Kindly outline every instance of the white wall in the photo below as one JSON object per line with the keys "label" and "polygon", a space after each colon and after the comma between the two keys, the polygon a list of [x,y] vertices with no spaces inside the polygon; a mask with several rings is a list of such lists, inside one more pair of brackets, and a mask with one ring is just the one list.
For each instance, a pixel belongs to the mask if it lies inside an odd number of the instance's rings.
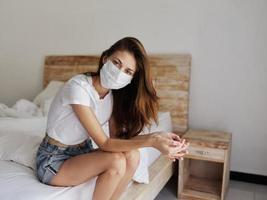
{"label": "white wall", "polygon": [[60,0],[48,0],[44,1],[32,0],[19,1],[11,0],[0,0],[0,102],[12,105],[20,98],[32,99],[42,89],[42,67],[45,55],[56,54],[98,54],[122,37],[130,35],[140,38],[149,53],[191,53],[193,57],[190,93],[190,128],[225,130],[233,133],[233,142],[231,170],[258,174],[267,175],[267,131],[267,26],[267,1],[263,0],[184,0],[165,0],[130,1],[120,0],[111,1],[91,0],[78,0],[74,1]]}

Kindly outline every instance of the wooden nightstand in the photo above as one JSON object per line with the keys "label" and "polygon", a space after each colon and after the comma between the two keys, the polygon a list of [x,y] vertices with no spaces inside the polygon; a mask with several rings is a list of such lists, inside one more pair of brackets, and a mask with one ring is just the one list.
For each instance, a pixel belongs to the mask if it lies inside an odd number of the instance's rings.
{"label": "wooden nightstand", "polygon": [[196,200],[223,200],[225,197],[228,188],[229,176],[230,154],[231,150],[231,133],[222,132],[216,131],[205,131],[189,130],[181,137],[190,142],[190,146],[188,147],[189,153],[185,155],[183,161],[179,160],[178,193],[178,199],[185,200],[193,199]]}

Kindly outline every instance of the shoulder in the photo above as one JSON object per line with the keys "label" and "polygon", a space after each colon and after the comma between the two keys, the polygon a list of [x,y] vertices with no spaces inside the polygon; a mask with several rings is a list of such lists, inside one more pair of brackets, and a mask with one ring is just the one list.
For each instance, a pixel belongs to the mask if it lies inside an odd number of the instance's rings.
{"label": "shoulder", "polygon": [[69,87],[80,87],[84,89],[89,92],[92,91],[93,87],[92,82],[92,77],[87,75],[81,74],[77,74],[79,75],[76,75],[69,79],[66,84],[68,88]]}
{"label": "shoulder", "polygon": [[87,76],[83,74],[78,74],[74,76],[67,81],[67,83],[71,85],[72,84],[77,84],[82,86],[83,85],[88,85],[88,76]]}
{"label": "shoulder", "polygon": [[83,74],[77,74],[69,79],[64,86],[64,89],[63,89],[65,92],[70,91],[78,91],[76,92],[82,91],[90,94],[91,92],[92,94],[92,87],[90,79],[91,77],[88,76]]}
{"label": "shoulder", "polygon": [[88,80],[88,76],[87,76],[83,74],[78,74],[69,79],[64,86],[64,87],[61,94],[62,95],[62,99],[63,105],[70,104],[80,104],[88,106],[92,106],[93,97],[92,90],[91,86]]}

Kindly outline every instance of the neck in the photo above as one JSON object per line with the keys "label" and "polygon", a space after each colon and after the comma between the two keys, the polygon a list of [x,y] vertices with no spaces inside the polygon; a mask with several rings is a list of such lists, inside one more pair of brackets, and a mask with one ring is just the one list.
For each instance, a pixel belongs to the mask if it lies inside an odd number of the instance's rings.
{"label": "neck", "polygon": [[103,87],[100,82],[100,78],[98,74],[97,76],[92,76],[92,83],[98,93],[100,98],[104,98],[105,96],[109,91],[109,89]]}

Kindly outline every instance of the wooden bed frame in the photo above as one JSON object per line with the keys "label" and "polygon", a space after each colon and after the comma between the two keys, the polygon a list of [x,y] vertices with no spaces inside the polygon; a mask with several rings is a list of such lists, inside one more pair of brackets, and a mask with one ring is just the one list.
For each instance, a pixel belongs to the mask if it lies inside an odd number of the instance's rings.
{"label": "wooden bed frame", "polygon": [[[160,98],[160,112],[168,111],[171,113],[173,132],[181,135],[188,130],[188,117],[189,95],[190,72],[191,62],[191,54],[163,54],[161,55],[149,55],[153,80],[157,93]],[[57,55],[55,56],[47,56],[45,59],[45,63],[43,77],[43,87],[46,87],[51,80],[66,81],[77,74],[89,71],[96,71],[98,66],[99,56],[89,55]],[[149,168],[150,184],[145,184],[133,183],[124,193],[121,198],[124,200],[145,200],[154,199],[167,182],[174,172],[175,164],[167,159],[167,158],[161,155]]]}

